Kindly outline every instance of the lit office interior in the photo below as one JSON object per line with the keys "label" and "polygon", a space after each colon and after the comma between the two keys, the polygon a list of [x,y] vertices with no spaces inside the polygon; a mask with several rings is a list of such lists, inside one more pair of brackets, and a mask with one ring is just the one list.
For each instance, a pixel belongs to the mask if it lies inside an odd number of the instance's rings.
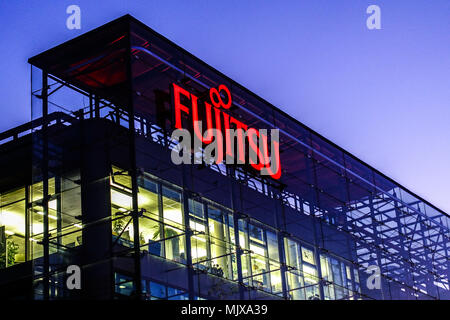
{"label": "lit office interior", "polygon": [[[141,251],[186,265],[186,255],[190,255],[194,269],[202,270],[213,276],[237,282],[238,278],[237,272],[241,272],[244,284],[257,290],[261,290],[276,296],[283,296],[281,276],[281,266],[282,256],[286,256],[288,292],[289,299],[319,299],[319,279],[317,269],[320,265],[325,283],[325,299],[355,299],[359,292],[359,279],[357,269],[353,268],[351,263],[333,256],[320,255],[320,263],[314,260],[314,246],[293,238],[284,238],[286,252],[280,256],[277,231],[250,218],[239,221],[238,231],[239,237],[238,244],[244,253],[241,257],[241,270],[237,270],[236,255],[236,242],[232,211],[204,198],[188,199],[189,215],[189,228],[186,227],[183,211],[183,193],[180,188],[158,179],[146,175],[140,182],[138,198],[140,210],[144,209],[143,214],[139,219],[140,245]],[[114,241],[121,237],[120,243],[131,248],[133,244],[133,225],[130,217],[123,214],[130,211],[132,204],[131,179],[124,171],[114,167],[111,183],[112,232]],[[118,275],[117,286],[119,292],[131,294],[132,280],[125,281],[126,277]],[[191,253],[186,253],[185,247],[186,235],[190,233]],[[156,279],[152,283],[159,284]],[[161,295],[150,296],[156,298]]]}

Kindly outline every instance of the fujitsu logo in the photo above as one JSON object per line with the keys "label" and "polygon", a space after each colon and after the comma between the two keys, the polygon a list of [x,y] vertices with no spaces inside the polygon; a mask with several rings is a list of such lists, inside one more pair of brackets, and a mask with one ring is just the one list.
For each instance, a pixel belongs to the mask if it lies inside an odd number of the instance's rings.
{"label": "fujitsu logo", "polygon": [[[173,97],[175,128],[172,134],[172,140],[178,141],[177,147],[172,150],[171,160],[176,164],[191,164],[191,154],[203,150],[202,157],[194,157],[195,164],[204,162],[208,164],[216,163],[235,164],[248,164],[262,175],[267,175],[278,180],[281,176],[281,168],[279,148],[279,129],[270,129],[270,157],[268,144],[269,136],[267,129],[256,129],[249,126],[225,112],[233,105],[230,90],[223,84],[209,90],[209,96],[200,98],[177,84],[173,83]],[[204,132],[202,127],[204,120],[207,124]],[[237,141],[237,149],[234,142]]]}

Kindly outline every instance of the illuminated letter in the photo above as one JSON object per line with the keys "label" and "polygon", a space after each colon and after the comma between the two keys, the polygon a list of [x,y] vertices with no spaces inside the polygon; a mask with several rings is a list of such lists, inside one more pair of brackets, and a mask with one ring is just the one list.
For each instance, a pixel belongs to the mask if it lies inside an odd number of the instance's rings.
{"label": "illuminated letter", "polygon": [[[194,143],[193,152],[194,161],[192,162],[195,164],[202,164],[203,160],[203,153],[202,155],[203,149],[202,136],[198,137],[195,133],[193,136]],[[198,121],[194,123],[194,127],[200,128],[199,129],[200,133],[201,132],[203,131],[202,126],[202,121]]]}
{"label": "illuminated letter", "polygon": [[226,152],[227,158],[226,163],[228,163],[228,159],[229,157],[233,157],[233,153],[231,149],[231,138],[229,133],[230,129],[229,120],[229,115],[225,113],[223,113],[224,122],[225,136]]}
{"label": "illuminated letter", "polygon": [[[222,108],[228,109],[231,107],[232,101],[231,94],[229,90],[225,85],[221,84],[220,86],[219,84],[218,90],[215,88],[210,88],[210,92],[209,92],[211,103],[217,108],[224,107]],[[220,91],[225,91],[225,92],[227,96],[227,103],[224,102],[220,94]]]}
{"label": "illuminated letter", "polygon": [[175,118],[175,127],[178,129],[182,129],[181,116],[181,111],[185,112],[185,113],[189,114],[189,108],[181,104],[180,100],[180,93],[187,97],[189,100],[190,96],[190,93],[184,89],[174,83],[173,82],[174,98]]}
{"label": "illuminated letter", "polygon": [[[230,157],[233,157],[234,146],[234,142],[237,133],[238,147],[237,164],[245,164],[245,131],[247,130],[247,126],[233,117],[230,117],[230,123],[234,123],[236,126],[236,130],[226,130],[227,155],[227,159],[226,163],[229,163]],[[233,161],[230,163],[234,163]],[[224,116],[225,119],[225,113]],[[226,123],[227,126],[227,122]]]}
{"label": "illuminated letter", "polygon": [[255,169],[259,171],[265,164],[266,159],[263,158],[263,155],[257,145],[258,137],[260,137],[260,133],[255,129],[253,128],[249,128],[246,133],[248,138],[249,144],[249,162],[251,166]]}
{"label": "illuminated letter", "polygon": [[[279,129],[271,129],[271,147],[270,166],[267,165],[261,169],[261,175],[270,175],[274,179],[279,179],[281,176],[281,167],[279,149]],[[262,139],[262,146],[260,140],[260,149],[263,148],[264,157],[266,160],[268,156],[267,143],[267,136],[260,134],[260,136]]]}
{"label": "illuminated letter", "polygon": [[[199,139],[204,143],[211,143],[213,136],[211,135],[207,135],[203,138],[203,134],[201,131],[202,129],[197,126],[196,123],[199,122],[198,115],[198,102],[197,104],[198,99],[195,95],[191,94],[192,100],[192,116],[193,122],[194,132],[198,138]],[[212,133],[209,129],[212,129],[212,118],[211,111],[212,105],[206,102],[205,103],[206,116],[207,126],[207,132]]]}

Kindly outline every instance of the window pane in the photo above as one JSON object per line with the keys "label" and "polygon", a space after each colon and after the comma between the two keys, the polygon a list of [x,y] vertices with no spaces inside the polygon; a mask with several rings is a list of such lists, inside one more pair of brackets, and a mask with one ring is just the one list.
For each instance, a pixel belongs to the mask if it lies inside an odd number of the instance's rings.
{"label": "window pane", "polygon": [[211,257],[214,265],[219,265],[216,268],[219,276],[221,273],[228,278],[232,278],[231,259],[231,255],[229,254],[231,250],[231,243],[229,243],[227,223],[226,225],[225,220],[225,215],[219,210],[209,206],[208,209],[208,218],[209,216],[208,224],[210,237],[211,253]]}
{"label": "window pane", "polygon": [[139,187],[138,199],[139,207],[145,210],[145,215],[154,218],[159,219],[158,193],[157,187],[156,183],[146,180],[143,186]]}
{"label": "window pane", "polygon": [[163,212],[164,222],[168,224],[172,225],[181,229],[183,225],[183,218],[181,202],[181,194],[174,190],[164,187],[162,188],[163,194]]}
{"label": "window pane", "polygon": [[166,290],[165,286],[155,282],[150,282],[150,293],[153,298],[163,299],[167,297]]}
{"label": "window pane", "polygon": [[186,261],[186,257],[184,244],[185,240],[184,232],[182,230],[166,225],[164,226],[165,246],[165,258],[183,263],[187,262]]}
{"label": "window pane", "polygon": [[206,228],[205,223],[198,219],[191,218],[190,223],[190,227],[193,231],[193,235],[191,237],[191,249],[192,261],[195,265],[195,263],[200,262],[195,266],[199,268],[202,267],[206,268],[211,264],[208,258],[207,245]]}
{"label": "window pane", "polygon": [[199,202],[192,199],[189,199],[189,213],[199,218],[204,219],[203,204]]}
{"label": "window pane", "polygon": [[279,260],[278,239],[275,233],[267,231],[266,236],[267,234],[267,241],[269,258],[276,261],[280,261]]}
{"label": "window pane", "polygon": [[[4,194],[2,194],[2,205],[0,211],[0,269],[11,266],[15,264],[23,262],[26,260],[25,249],[25,211],[24,188]],[[8,202],[10,204],[3,205]]]}
{"label": "window pane", "polygon": [[138,198],[139,209],[144,209],[143,216],[139,218],[139,226],[140,236],[139,234],[141,250],[146,250],[151,254],[159,256],[164,256],[164,248],[161,235],[163,231],[163,226],[160,222],[161,220],[159,212],[159,208],[158,185],[154,182],[144,178],[140,183]]}
{"label": "window pane", "polygon": [[306,247],[302,247],[302,258],[304,262],[311,263],[309,264],[315,265],[314,256],[313,251],[305,248]]}

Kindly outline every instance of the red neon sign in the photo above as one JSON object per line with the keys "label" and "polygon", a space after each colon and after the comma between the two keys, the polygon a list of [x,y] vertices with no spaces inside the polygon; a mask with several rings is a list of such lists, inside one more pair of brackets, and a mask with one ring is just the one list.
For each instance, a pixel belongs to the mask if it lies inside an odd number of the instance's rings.
{"label": "red neon sign", "polygon": [[[223,148],[223,141],[222,136],[225,135],[225,154],[234,158],[232,140],[235,137],[230,134],[230,129],[236,130],[237,135],[238,163],[245,163],[245,139],[247,139],[249,148],[257,154],[257,162],[250,159],[249,164],[256,170],[275,179],[281,178],[281,167],[278,141],[272,141],[271,155],[272,153],[271,162],[275,161],[275,170],[272,170],[268,154],[268,137],[254,128],[252,128],[223,111],[230,108],[232,104],[232,97],[229,89],[223,84],[209,90],[210,103],[205,101],[203,103],[204,107],[202,114],[204,118],[200,117],[199,106],[199,98],[193,94],[173,82],[175,121],[175,129],[183,129],[182,120],[182,113],[191,116],[193,129],[195,135],[203,143],[208,144],[212,142],[214,138],[209,129],[215,129],[223,134],[216,141],[221,151]],[[205,138],[198,123],[206,118],[207,131],[207,135]],[[216,163],[223,161],[223,153],[217,155]],[[185,105],[181,102],[184,96],[184,101],[190,101],[189,105]],[[255,144],[255,139],[261,142]],[[214,112],[214,121],[213,118],[213,110]]]}

